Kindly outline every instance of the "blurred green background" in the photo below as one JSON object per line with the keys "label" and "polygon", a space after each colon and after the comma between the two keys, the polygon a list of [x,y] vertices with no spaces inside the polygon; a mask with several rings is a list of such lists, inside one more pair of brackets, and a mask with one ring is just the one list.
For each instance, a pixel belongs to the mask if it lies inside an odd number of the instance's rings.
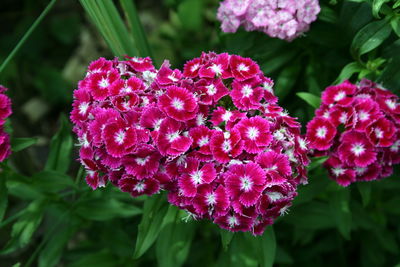
{"label": "blurred green background", "polygon": [[[101,56],[111,58],[117,55],[81,4],[89,1],[58,0],[16,55],[0,74],[0,83],[9,88],[8,94],[14,103],[11,124],[14,150],[23,150],[13,154],[0,176],[0,210],[4,209],[4,218],[0,223],[0,266],[220,266],[270,266],[272,262],[277,266],[394,266],[400,263],[400,194],[400,184],[398,167],[393,176],[384,180],[358,184],[342,189],[329,179],[317,160],[310,166],[309,185],[300,188],[298,196],[288,215],[283,217],[261,239],[245,234],[230,234],[207,222],[182,221],[186,214],[173,207],[167,207],[164,194],[151,201],[143,197],[134,199],[111,186],[93,192],[85,183],[77,159],[76,141],[67,118],[71,109],[72,93],[89,63]],[[320,0],[322,11],[308,33],[290,43],[269,37],[261,33],[240,31],[234,34],[223,34],[215,17],[219,0],[147,0],[134,2],[155,61],[158,66],[167,58],[173,66],[181,69],[186,60],[199,56],[202,51],[229,52],[252,58],[258,62],[265,74],[275,80],[275,90],[281,105],[304,124],[313,117],[314,109],[295,94],[299,92],[307,92],[317,96],[326,86],[348,79],[354,82],[364,77],[372,79],[398,94],[400,87],[400,1],[352,0]],[[4,61],[50,1],[42,0],[2,0],[0,6],[0,62]],[[142,52],[129,22],[129,13],[123,5],[130,1],[92,0],[92,4],[106,1],[117,9],[129,32],[128,41],[132,42],[132,51]]]}

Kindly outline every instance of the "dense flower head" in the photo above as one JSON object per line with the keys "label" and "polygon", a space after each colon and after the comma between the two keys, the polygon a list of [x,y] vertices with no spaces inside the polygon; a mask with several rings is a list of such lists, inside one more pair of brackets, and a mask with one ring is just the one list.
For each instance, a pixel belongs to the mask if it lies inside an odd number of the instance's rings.
{"label": "dense flower head", "polygon": [[219,54],[209,52],[187,62],[182,71],[172,68],[166,60],[158,70],[152,66],[150,59],[132,58],[123,61],[99,59],[90,65],[86,77],[80,83],[74,93],[74,101],[71,116],[80,145],[80,160],[87,170],[87,183],[94,189],[105,185],[108,181],[133,196],[152,195],[163,190],[168,192],[168,202],[186,211],[195,219],[209,219],[223,228],[233,231],[250,231],[254,234],[261,234],[266,226],[272,224],[274,219],[286,212],[296,194],[297,185],[307,183],[305,167],[308,163],[306,141],[300,136],[300,124],[277,105],[277,99],[272,89],[273,81],[263,75],[257,63],[250,59],[225,53]]}
{"label": "dense flower head", "polygon": [[309,147],[314,150],[314,154],[329,156],[324,165],[328,170],[331,178],[341,185],[346,186],[354,182],[377,180],[391,175],[394,164],[400,163],[399,147],[400,143],[400,110],[399,97],[374,82],[364,79],[358,84],[352,84],[349,80],[337,85],[327,87],[323,93],[321,106],[316,111],[316,116],[307,124],[307,138],[309,142]]}
{"label": "dense flower head", "polygon": [[6,121],[6,119],[10,116],[12,112],[11,107],[11,102],[10,98],[4,93],[8,90],[0,84],[0,162],[1,162],[7,158],[11,153],[10,138],[8,134],[4,130],[4,125]]}
{"label": "dense flower head", "polygon": [[220,3],[217,15],[217,19],[221,21],[221,29],[225,32],[236,32],[239,27],[243,26],[246,31],[260,31],[265,33],[270,36],[290,41],[294,39],[309,30],[309,25],[316,20],[320,9],[318,0],[229,0],[225,0]]}

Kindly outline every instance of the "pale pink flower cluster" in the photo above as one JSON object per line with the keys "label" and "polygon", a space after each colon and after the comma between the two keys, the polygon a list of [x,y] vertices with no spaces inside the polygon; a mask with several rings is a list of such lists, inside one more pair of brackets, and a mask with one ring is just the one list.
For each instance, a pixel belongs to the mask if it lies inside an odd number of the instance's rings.
{"label": "pale pink flower cluster", "polygon": [[246,31],[260,31],[265,33],[270,36],[290,41],[301,35],[303,33],[309,30],[309,25],[316,20],[320,9],[318,0],[226,0],[221,3],[217,13],[217,17],[221,22],[222,31],[227,32],[236,32],[239,27],[243,26]]}

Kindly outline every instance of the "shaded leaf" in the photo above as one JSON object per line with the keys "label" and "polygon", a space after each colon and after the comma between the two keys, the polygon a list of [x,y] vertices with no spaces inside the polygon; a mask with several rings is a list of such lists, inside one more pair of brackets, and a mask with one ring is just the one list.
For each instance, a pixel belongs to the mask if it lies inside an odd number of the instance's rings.
{"label": "shaded leaf", "polygon": [[0,177],[0,223],[2,222],[5,212],[7,208],[8,198],[8,191],[6,185],[6,177]]}
{"label": "shaded leaf", "polygon": [[27,148],[37,143],[38,139],[36,138],[12,138],[11,141],[12,152],[18,152]]}
{"label": "shaded leaf", "polygon": [[338,77],[334,83],[337,84],[341,83],[346,80],[351,78],[353,74],[360,72],[363,69],[359,62],[352,62],[348,64],[343,68]]}
{"label": "shaded leaf", "polygon": [[223,248],[226,252],[228,250],[230,242],[231,242],[233,237],[234,237],[234,233],[226,230],[224,229],[220,229],[221,240]]}
{"label": "shaded leaf", "polygon": [[329,199],[331,210],[332,215],[339,231],[345,239],[350,240],[350,235],[352,224],[352,219],[351,212],[349,206],[350,193],[348,188],[343,188],[336,184],[336,190],[332,194],[332,195]]}
{"label": "shaded leaf", "polygon": [[296,94],[296,95],[308,103],[308,104],[316,109],[320,106],[321,100],[321,98],[314,95],[310,93],[304,92],[300,92]]}
{"label": "shaded leaf", "polygon": [[364,182],[362,183],[357,183],[357,187],[359,191],[362,198],[362,202],[364,207],[365,207],[369,204],[371,197],[371,187],[372,187],[370,182]]}

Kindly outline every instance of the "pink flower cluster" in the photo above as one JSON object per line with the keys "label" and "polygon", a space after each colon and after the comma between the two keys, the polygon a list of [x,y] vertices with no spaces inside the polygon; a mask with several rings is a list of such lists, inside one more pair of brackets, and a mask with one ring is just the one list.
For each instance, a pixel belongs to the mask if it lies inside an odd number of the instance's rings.
{"label": "pink flower cluster", "polygon": [[307,137],[310,148],[315,149],[315,154],[330,156],[324,165],[328,170],[332,179],[342,186],[346,186],[357,181],[369,181],[383,178],[391,175],[393,164],[400,163],[400,155],[399,151],[400,143],[400,107],[397,96],[369,80],[364,79],[357,86],[347,81],[339,85],[326,88],[322,95],[322,104],[316,112],[316,117],[307,124]]}
{"label": "pink flower cluster", "polygon": [[125,61],[99,59],[90,65],[86,76],[74,93],[74,100],[71,118],[81,146],[79,158],[88,171],[87,182],[94,189],[105,184],[109,180],[123,191],[130,193],[134,196],[155,194],[162,190],[168,191],[168,202],[185,210],[195,219],[208,218],[223,228],[233,231],[251,231],[255,234],[262,234],[266,225],[272,224],[273,220],[287,210],[296,194],[297,185],[306,183],[307,148],[305,140],[300,137],[300,125],[279,106],[272,90],[273,82],[262,74],[257,64],[251,59],[225,53],[217,54],[211,52],[187,62],[183,70],[171,69],[167,60],[157,71],[148,58],[130,58]]}
{"label": "pink flower cluster", "polygon": [[236,32],[238,28],[242,25],[246,31],[260,31],[265,33],[270,36],[290,41],[301,35],[308,30],[311,23],[317,19],[317,16],[320,11],[318,0],[226,0],[221,3],[217,13],[217,17],[222,23],[221,27],[223,32]]}
{"label": "pink flower cluster", "polygon": [[6,119],[10,116],[12,112],[11,107],[11,101],[10,99],[5,93],[8,89],[0,85],[0,162],[1,162],[8,157],[11,153],[10,139],[8,134],[4,131],[4,126]]}

